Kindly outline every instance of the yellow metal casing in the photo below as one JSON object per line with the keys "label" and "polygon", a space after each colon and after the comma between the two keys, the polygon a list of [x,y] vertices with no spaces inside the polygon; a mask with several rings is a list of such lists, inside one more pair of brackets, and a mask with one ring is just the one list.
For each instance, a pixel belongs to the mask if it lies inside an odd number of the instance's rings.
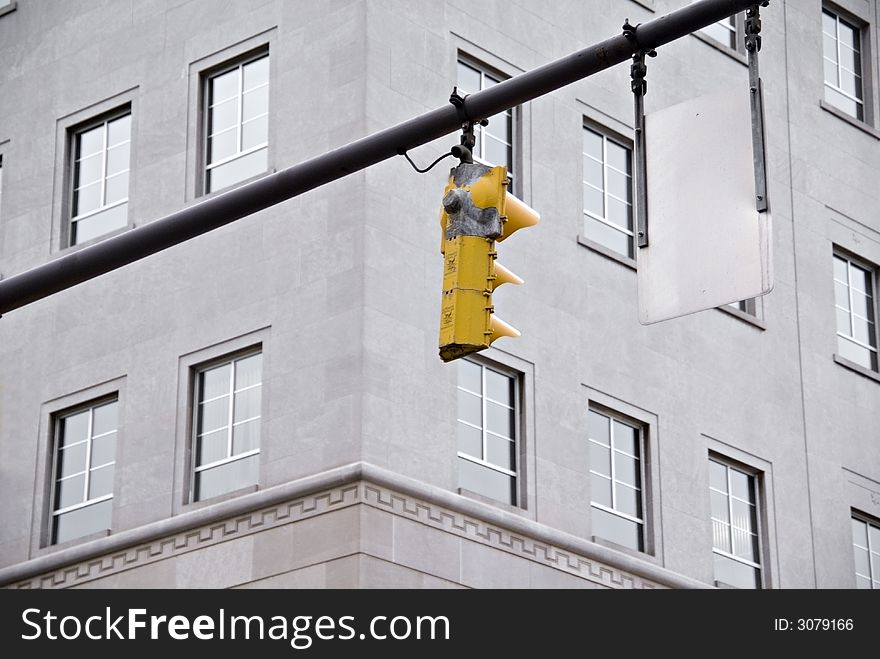
{"label": "yellow metal casing", "polygon": [[458,236],[445,241],[443,292],[441,304],[440,337],[440,357],[446,362],[486,348],[500,336],[520,336],[519,332],[493,315],[491,293],[502,283],[521,283],[520,279],[504,268],[496,268],[494,240],[476,236]]}

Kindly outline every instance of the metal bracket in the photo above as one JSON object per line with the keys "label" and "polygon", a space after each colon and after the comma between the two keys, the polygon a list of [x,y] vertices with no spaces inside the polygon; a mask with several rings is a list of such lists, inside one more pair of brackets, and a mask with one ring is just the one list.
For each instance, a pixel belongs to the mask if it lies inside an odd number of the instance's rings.
{"label": "metal bracket", "polygon": [[634,149],[633,157],[634,207],[636,219],[637,244],[639,248],[648,247],[647,187],[646,176],[644,99],[647,89],[645,56],[656,57],[656,50],[652,49],[646,50],[640,47],[637,36],[638,25],[632,26],[626,18],[623,28],[623,35],[636,45],[637,49],[632,56],[631,75],[631,87],[634,97]]}
{"label": "metal bracket", "polygon": [[755,180],[756,208],[758,212],[767,212],[769,208],[767,185],[766,154],[764,127],[763,95],[762,84],[759,73],[758,54],[761,48],[761,22],[759,12],[759,6],[768,6],[769,2],[765,0],[748,9],[746,14],[745,29],[745,46],[748,58],[753,153]]}
{"label": "metal bracket", "polygon": [[488,125],[488,120],[484,119],[475,122],[469,116],[466,110],[464,102],[467,95],[462,96],[455,86],[448,101],[456,108],[462,128],[462,134],[460,140],[460,144],[452,147],[452,155],[460,160],[461,163],[473,164],[473,150],[476,144],[476,137],[474,127],[476,123],[482,126]]}

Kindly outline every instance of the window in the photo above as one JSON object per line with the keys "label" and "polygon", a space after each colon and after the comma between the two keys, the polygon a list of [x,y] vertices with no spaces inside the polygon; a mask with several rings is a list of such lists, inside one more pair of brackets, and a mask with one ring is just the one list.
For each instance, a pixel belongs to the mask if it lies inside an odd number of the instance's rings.
{"label": "window", "polygon": [[476,362],[461,358],[458,362],[458,421],[457,426],[459,487],[508,504],[517,505],[517,442],[518,422],[517,413],[518,381],[516,375]]}
{"label": "window", "polygon": [[857,588],[863,589],[880,589],[880,526],[875,522],[871,522],[853,515],[852,521],[853,545]]}
{"label": "window", "polygon": [[262,353],[254,352],[197,369],[194,417],[194,470],[192,500],[203,500],[257,483],[259,478],[262,372]]}
{"label": "window", "polygon": [[269,56],[265,52],[255,58],[247,59],[224,69],[205,78],[205,191],[210,192],[224,188],[264,172],[268,169],[269,87]]}
{"label": "window", "polygon": [[846,256],[834,254],[834,274],[835,306],[837,322],[838,351],[841,357],[873,371],[878,371],[877,337],[875,318],[874,282],[875,270],[857,262]]}
{"label": "window", "polygon": [[59,543],[111,528],[111,522],[117,427],[117,398],[58,415],[55,420],[55,461],[53,473],[52,542]]}
{"label": "window", "polygon": [[632,191],[632,152],[629,147],[589,127],[583,127],[583,207],[586,237],[629,258],[634,258]]}
{"label": "window", "polygon": [[864,120],[864,112],[861,36],[859,27],[843,19],[837,14],[824,8],[822,13],[825,95],[825,100],[831,105],[860,120]]}
{"label": "window", "polygon": [[99,122],[74,131],[72,137],[72,179],[70,245],[82,243],[112,231],[126,227],[128,222],[128,203],[130,156],[131,113],[127,110]]}
{"label": "window", "polygon": [[642,457],[643,453],[643,440],[640,426],[612,415],[590,409],[589,414],[589,444],[591,487],[591,506],[593,535],[639,551],[644,551],[644,521],[642,487],[643,477]]}
{"label": "window", "polygon": [[741,53],[745,53],[745,45],[744,41],[745,29],[745,14],[739,13],[702,28],[701,32],[706,35],[726,46],[732,50]]}
{"label": "window", "polygon": [[[476,143],[473,156],[491,165],[502,165],[507,167],[509,176],[513,178],[514,174],[513,151],[513,130],[512,111],[508,110],[489,118],[488,126],[476,126]],[[458,90],[463,95],[478,92],[498,84],[502,80],[501,76],[490,73],[474,64],[458,60]]]}
{"label": "window", "polygon": [[713,532],[714,569],[716,582],[740,588],[760,589],[762,585],[758,530],[758,519],[755,476],[731,465],[711,457],[709,463],[710,506]]}

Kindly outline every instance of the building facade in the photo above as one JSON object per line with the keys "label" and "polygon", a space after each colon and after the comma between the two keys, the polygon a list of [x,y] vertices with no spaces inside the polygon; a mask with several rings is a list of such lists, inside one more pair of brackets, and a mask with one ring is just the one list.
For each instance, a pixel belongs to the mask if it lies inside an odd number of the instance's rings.
{"label": "building facade", "polygon": [[[876,326],[880,228],[880,32],[877,0],[774,1],[763,11],[761,66],[765,90],[775,286],[767,296],[648,326],[639,325],[632,206],[633,103],[627,64],[614,67],[494,117],[477,135],[477,158],[509,167],[512,191],[542,215],[542,221],[499,247],[501,261],[526,281],[494,294],[498,314],[523,332],[471,357],[443,363],[436,352],[442,269],[438,215],[448,164],[421,175],[397,157],[0,317],[0,581],[6,588],[129,587],[850,588],[880,586],[880,391]],[[37,2],[20,0],[0,4],[0,270],[6,279],[445,104],[454,86],[472,93],[619,33],[624,20],[645,22],[686,4],[686,0],[591,0],[587,3],[339,0]],[[749,89],[740,15],[664,46],[648,64],[648,112],[723,88]],[[451,134],[409,154],[418,164],[428,163],[459,140]]]}

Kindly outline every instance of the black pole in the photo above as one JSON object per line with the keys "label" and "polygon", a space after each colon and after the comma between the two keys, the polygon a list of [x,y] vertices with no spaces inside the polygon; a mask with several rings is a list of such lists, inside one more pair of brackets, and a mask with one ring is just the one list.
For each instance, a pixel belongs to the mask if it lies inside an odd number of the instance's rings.
{"label": "black pole", "polygon": [[[47,263],[0,281],[0,314],[13,310],[289,199],[460,129],[461,123],[457,108],[447,105],[225,193],[210,198],[106,240],[63,255]],[[625,61],[636,51],[653,49],[750,7],[756,0],[701,0],[639,26],[634,37],[621,34],[471,95],[464,102],[465,115],[472,120],[487,118]]]}

